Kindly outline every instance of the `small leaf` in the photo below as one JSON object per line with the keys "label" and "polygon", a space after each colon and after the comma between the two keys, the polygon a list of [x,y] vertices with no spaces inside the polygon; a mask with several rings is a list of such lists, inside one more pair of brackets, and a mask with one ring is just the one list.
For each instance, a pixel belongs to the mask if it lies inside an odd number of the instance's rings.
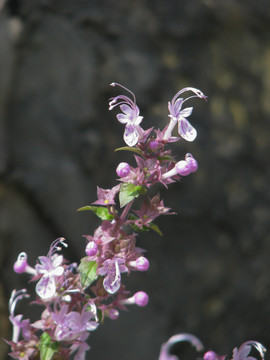
{"label": "small leaf", "polygon": [[155,231],[158,235],[163,236],[162,232],[161,231],[157,225],[153,223],[150,223],[149,225],[151,229]]}
{"label": "small leaf", "polygon": [[97,206],[92,206],[88,205],[90,206],[85,206],[78,209],[77,211],[89,211],[89,210],[94,212],[101,220],[112,220],[114,219],[114,215],[110,214],[108,209],[107,207]]}
{"label": "small leaf", "polygon": [[123,207],[135,198],[137,198],[140,194],[144,194],[146,193],[146,189],[144,187],[135,185],[136,184],[128,183],[123,183],[121,186],[119,196],[120,207],[122,208]]}
{"label": "small leaf", "polygon": [[126,146],[124,147],[118,148],[114,150],[115,152],[120,151],[130,151],[136,153],[140,155],[142,155],[141,151],[138,148]]}
{"label": "small leaf", "polygon": [[97,316],[99,323],[103,323],[104,319],[103,313],[102,310],[101,311],[98,307],[97,310]]}
{"label": "small leaf", "polygon": [[171,156],[169,155],[166,155],[158,157],[158,159],[159,161],[168,160],[174,163],[176,163],[175,159]]}
{"label": "small leaf", "polygon": [[44,331],[40,338],[40,359],[43,360],[50,360],[52,359],[54,354],[58,351],[58,342],[53,342],[49,334],[45,332]]}
{"label": "small leaf", "polygon": [[89,286],[98,278],[97,271],[97,263],[94,261],[90,261],[89,262],[88,257],[85,257],[81,259],[81,262],[79,266],[79,270],[81,279],[81,283],[83,287],[83,288],[87,288]]}

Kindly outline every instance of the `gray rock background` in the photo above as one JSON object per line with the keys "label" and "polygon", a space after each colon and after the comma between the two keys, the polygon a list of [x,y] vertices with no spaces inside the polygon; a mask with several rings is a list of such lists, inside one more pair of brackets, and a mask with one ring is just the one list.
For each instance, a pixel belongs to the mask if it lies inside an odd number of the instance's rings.
{"label": "gray rock background", "polygon": [[[161,343],[176,332],[190,332],[198,336],[204,344],[223,355],[246,340],[257,340],[269,347],[270,297],[269,257],[270,251],[269,199],[270,165],[270,6],[267,0],[198,0],[112,0],[8,0],[0,4],[0,259],[1,274],[0,325],[1,336],[10,338],[7,316],[7,303],[11,289],[26,287],[27,277],[13,274],[12,267],[18,253],[26,250],[30,263],[34,263],[37,256],[46,254],[51,241],[60,236],[66,237],[70,245],[65,255],[72,261],[83,255],[84,242],[81,234],[91,234],[98,223],[94,215],[76,213],[76,209],[96,199],[96,185],[107,188],[115,185],[114,170],[119,161],[131,161],[132,155],[112,151],[122,145],[123,128],[108,109],[108,99],[118,92],[108,86],[113,81],[122,83],[135,92],[146,128],[155,125],[163,128],[167,120],[167,103],[181,87],[194,86],[204,91],[209,97],[208,103],[196,100],[189,106],[195,106],[191,122],[199,131],[195,143],[178,142],[174,148],[180,159],[189,151],[198,159],[200,167],[197,173],[161,192],[166,204],[179,214],[157,221],[165,237],[149,233],[138,240],[139,245],[147,249],[151,267],[147,274],[134,274],[126,280],[130,291],[145,290],[150,294],[150,304],[144,309],[132,308],[116,321],[109,321],[90,337],[91,350],[87,358],[103,360],[114,359],[144,360],[157,359]],[[8,348],[1,342],[1,358],[5,357]],[[174,352],[183,355],[186,349],[176,345]],[[195,352],[185,358],[197,358]],[[31,313],[39,310],[33,305]]]}

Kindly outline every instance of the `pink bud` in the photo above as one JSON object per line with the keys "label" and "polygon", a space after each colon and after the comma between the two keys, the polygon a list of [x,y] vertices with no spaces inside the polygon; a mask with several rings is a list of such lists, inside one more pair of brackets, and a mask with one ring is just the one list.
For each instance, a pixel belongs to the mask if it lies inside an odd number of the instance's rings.
{"label": "pink bud", "polygon": [[211,351],[209,351],[204,354],[203,360],[215,360],[217,358],[217,354],[213,351],[209,350]]}
{"label": "pink bud", "polygon": [[119,311],[115,309],[110,309],[109,311],[109,315],[110,319],[114,320],[118,319],[119,315]]}
{"label": "pink bud", "polygon": [[160,146],[159,142],[155,141],[151,141],[149,144],[149,147],[152,149],[156,149]]}
{"label": "pink bud", "polygon": [[190,174],[190,172],[191,172],[188,164],[187,161],[183,160],[182,160],[178,162],[175,166],[176,171],[179,175],[186,176]]}
{"label": "pink bud", "polygon": [[122,162],[117,166],[116,172],[118,176],[122,178],[123,177],[125,177],[129,175],[130,171],[130,167],[128,163]]}
{"label": "pink bud", "polygon": [[93,241],[89,241],[86,247],[85,251],[88,256],[95,256],[98,250],[98,248],[97,244]]}
{"label": "pink bud", "polygon": [[137,305],[141,307],[143,307],[147,305],[149,300],[149,298],[147,294],[143,291],[140,291],[134,294],[134,300]]}
{"label": "pink bud", "polygon": [[142,271],[147,271],[149,267],[150,264],[149,263],[148,259],[142,256],[136,259],[136,266],[137,270]]}
{"label": "pink bud", "polygon": [[19,254],[17,259],[15,263],[14,264],[13,268],[16,273],[24,273],[28,265],[27,262],[27,254],[24,252],[23,252]]}
{"label": "pink bud", "polygon": [[185,157],[185,159],[188,165],[189,169],[191,173],[196,172],[198,168],[198,164],[197,162],[190,153],[187,153]]}

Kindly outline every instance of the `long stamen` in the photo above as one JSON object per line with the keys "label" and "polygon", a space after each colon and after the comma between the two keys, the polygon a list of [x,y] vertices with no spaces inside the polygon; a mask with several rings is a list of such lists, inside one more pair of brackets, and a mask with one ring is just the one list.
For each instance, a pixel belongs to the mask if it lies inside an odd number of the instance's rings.
{"label": "long stamen", "polygon": [[172,104],[174,104],[174,103],[179,96],[184,92],[191,91],[196,94],[196,97],[204,98],[206,100],[207,98],[201,91],[195,88],[191,87],[188,87],[184,88],[177,92],[175,96],[174,96],[172,100]]}
{"label": "long stamen", "polygon": [[124,86],[118,83],[114,82],[110,84],[110,85],[114,87],[114,86],[118,86],[122,88],[131,94],[133,98],[135,104],[136,102],[136,98],[133,92],[128,89]]}

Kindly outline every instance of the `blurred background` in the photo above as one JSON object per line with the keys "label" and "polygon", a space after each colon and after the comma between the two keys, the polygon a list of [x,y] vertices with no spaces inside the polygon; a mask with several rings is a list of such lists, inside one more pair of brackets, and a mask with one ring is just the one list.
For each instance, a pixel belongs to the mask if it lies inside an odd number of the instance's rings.
{"label": "blurred background", "polygon": [[[179,89],[188,86],[199,88],[208,96],[208,103],[194,98],[186,105],[195,107],[190,121],[199,133],[194,143],[180,141],[173,146],[179,160],[190,151],[199,162],[199,171],[166,189],[159,188],[166,205],[178,214],[157,220],[164,237],[149,232],[138,239],[138,245],[146,249],[151,266],[147,273],[133,273],[126,281],[130,291],[144,290],[150,294],[150,302],[146,308],[131,308],[116,321],[107,320],[103,326],[90,336],[91,349],[87,358],[102,360],[114,359],[145,360],[157,359],[161,343],[177,332],[189,332],[199,337],[205,346],[225,355],[246,340],[257,340],[270,347],[269,329],[270,319],[270,221],[270,163],[270,6],[268,0],[110,0],[0,0],[0,194],[0,333],[1,337],[12,338],[8,319],[7,305],[11,290],[26,287],[28,276],[14,274],[12,268],[18,252],[27,251],[30,263],[34,266],[37,256],[47,254],[50,243],[59,236],[66,237],[69,247],[64,254],[71,261],[78,261],[83,254],[85,243],[82,234],[91,234],[99,223],[94,214],[76,213],[76,209],[96,200],[96,186],[107,188],[116,185],[115,169],[120,160],[134,164],[131,153],[114,153],[115,148],[123,146],[123,126],[115,119],[116,111],[108,112],[108,98],[119,94],[119,90],[108,86],[113,81],[124,84],[135,93],[144,119],[143,128],[154,126],[163,129],[168,120],[167,103]],[[0,342],[0,358],[5,359],[8,348]],[[183,355],[186,350],[177,345],[173,352]],[[28,313],[40,312],[38,306],[32,305]],[[24,311],[25,301],[18,306],[18,311]],[[199,355],[194,354],[182,358],[192,359]]]}

